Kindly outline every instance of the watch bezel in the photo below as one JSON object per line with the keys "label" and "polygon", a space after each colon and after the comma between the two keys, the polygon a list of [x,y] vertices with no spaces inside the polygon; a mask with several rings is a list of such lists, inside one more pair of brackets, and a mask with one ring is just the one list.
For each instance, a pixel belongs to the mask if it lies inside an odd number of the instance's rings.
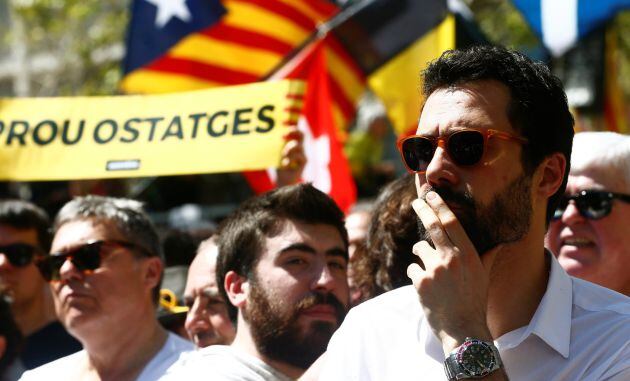
{"label": "watch bezel", "polygon": [[[491,345],[479,339],[468,339],[459,347],[458,347],[454,357],[460,367],[468,377],[483,377],[496,370],[497,359]],[[467,362],[463,360],[466,353],[474,347],[481,347],[490,354],[491,361],[488,364],[482,363],[483,367],[480,372],[467,366]]]}

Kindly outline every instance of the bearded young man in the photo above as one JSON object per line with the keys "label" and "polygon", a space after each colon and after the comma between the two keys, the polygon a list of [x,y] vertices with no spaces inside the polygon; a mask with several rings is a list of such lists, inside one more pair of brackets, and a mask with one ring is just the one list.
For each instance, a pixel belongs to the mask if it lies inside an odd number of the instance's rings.
{"label": "bearded young man", "polygon": [[182,373],[173,374],[173,379],[199,380],[239,380],[260,381],[297,379],[324,352],[330,338],[342,321],[347,311],[349,296],[347,280],[348,240],[342,213],[330,198],[309,184],[301,184],[281,188],[246,202],[223,224],[219,234],[219,256],[217,264],[217,283],[223,295],[230,303],[230,317],[236,321],[236,337],[230,346],[215,345],[198,350],[181,368]]}
{"label": "bearded young man", "polygon": [[426,69],[424,80],[425,101],[416,135],[401,139],[399,146],[405,164],[415,175],[418,198],[411,203],[420,219],[420,241],[412,249],[425,265],[411,264],[407,271],[414,285],[392,291],[355,307],[331,340],[321,372],[320,380],[459,380],[464,379],[517,380],[630,380],[630,303],[627,297],[568,275],[544,246],[544,234],[566,186],[573,133],[573,122],[561,84],[544,65],[535,63],[517,52],[489,46],[446,52]]}

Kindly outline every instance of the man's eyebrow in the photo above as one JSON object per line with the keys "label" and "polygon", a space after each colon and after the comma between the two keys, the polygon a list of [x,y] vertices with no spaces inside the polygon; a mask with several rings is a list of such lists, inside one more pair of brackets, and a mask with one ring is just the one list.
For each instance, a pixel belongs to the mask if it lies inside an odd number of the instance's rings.
{"label": "man's eyebrow", "polygon": [[[303,243],[295,243],[283,248],[280,252],[281,255],[287,252],[295,250],[300,251],[311,254],[315,254],[316,250],[311,246],[307,244]],[[348,255],[347,251],[340,247],[335,247],[326,251],[325,256],[337,256],[342,257],[346,260],[348,260]]]}
{"label": "man's eyebrow", "polygon": [[326,256],[342,257],[343,258],[347,261],[348,259],[348,252],[342,248],[338,247],[336,247],[331,249],[326,252]]}
{"label": "man's eyebrow", "polygon": [[299,242],[301,243],[294,243],[288,246],[281,249],[279,253],[282,254],[286,253],[286,252],[295,250],[309,253],[314,254],[316,253],[316,250],[311,246],[307,244],[303,243]]}

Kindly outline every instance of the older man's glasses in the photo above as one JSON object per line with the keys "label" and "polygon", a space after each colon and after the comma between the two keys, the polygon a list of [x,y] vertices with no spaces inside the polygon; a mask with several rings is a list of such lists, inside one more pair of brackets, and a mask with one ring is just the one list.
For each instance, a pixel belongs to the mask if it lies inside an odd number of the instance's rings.
{"label": "older man's glasses", "polygon": [[59,281],[61,278],[60,272],[61,268],[67,260],[70,260],[76,269],[84,274],[88,274],[99,268],[103,260],[108,253],[104,247],[121,247],[131,249],[136,249],[144,253],[146,250],[138,245],[128,242],[116,240],[99,240],[89,242],[62,253],[52,253],[51,255],[39,258],[36,262],[38,269],[46,281]]}
{"label": "older man's glasses", "polygon": [[558,206],[554,214],[553,219],[560,219],[564,213],[570,201],[573,200],[577,209],[582,216],[588,219],[597,220],[605,217],[611,213],[613,201],[616,199],[630,203],[630,195],[598,190],[584,190],[575,194],[562,197]]}
{"label": "older man's glasses", "polygon": [[528,143],[526,139],[506,132],[490,129],[481,130],[471,129],[459,129],[440,137],[421,135],[414,135],[402,138],[397,143],[403,161],[408,170],[415,173],[425,173],[433,157],[438,146],[443,147],[446,151],[451,159],[458,165],[463,166],[471,166],[480,162],[483,157],[487,144],[489,138],[497,138],[505,140],[513,140],[523,144]]}
{"label": "older man's glasses", "polygon": [[30,264],[36,254],[41,251],[37,247],[24,243],[16,243],[8,245],[4,246],[0,246],[0,254],[3,254],[11,265],[15,267],[24,267]]}

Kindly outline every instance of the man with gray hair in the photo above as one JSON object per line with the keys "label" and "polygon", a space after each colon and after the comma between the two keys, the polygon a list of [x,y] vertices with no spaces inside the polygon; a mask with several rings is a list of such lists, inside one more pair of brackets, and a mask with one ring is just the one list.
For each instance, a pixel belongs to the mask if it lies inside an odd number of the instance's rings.
{"label": "man with gray hair", "polygon": [[571,160],[571,168],[565,195],[557,209],[547,235],[547,245],[556,255],[560,264],[569,274],[601,285],[626,295],[630,296],[630,248],[628,244],[630,213],[630,137],[612,132],[583,132],[575,135]]}
{"label": "man with gray hair", "polygon": [[21,380],[83,380],[87,379],[106,380],[158,380],[169,371],[182,352],[192,349],[192,344],[165,331],[156,320],[156,310],[163,267],[158,237],[153,225],[139,202],[133,200],[94,196],[87,196],[73,199],[61,209],[55,220],[51,254],[40,259],[37,264],[42,275],[51,285],[57,315],[67,330],[83,344],[84,350],[25,373]]}

